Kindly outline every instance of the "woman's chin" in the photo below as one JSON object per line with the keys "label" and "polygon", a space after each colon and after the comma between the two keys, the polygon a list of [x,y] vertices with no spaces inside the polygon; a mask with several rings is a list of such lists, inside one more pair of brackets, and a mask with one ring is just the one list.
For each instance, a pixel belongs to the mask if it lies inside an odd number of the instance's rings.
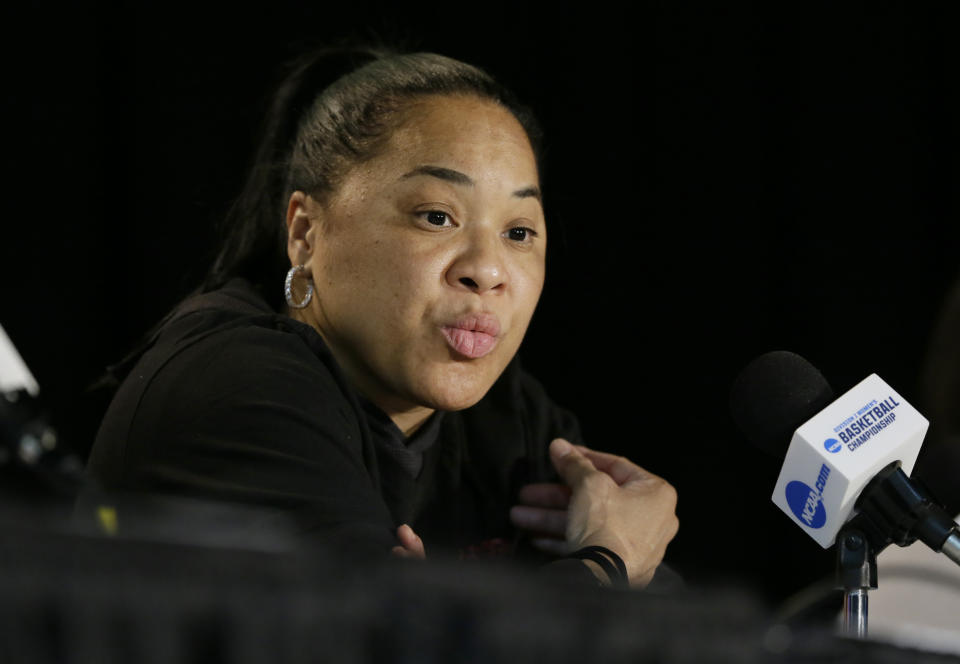
{"label": "woman's chin", "polygon": [[460,377],[455,380],[443,380],[428,386],[422,393],[423,403],[437,410],[448,411],[456,411],[465,409],[474,405],[483,398],[495,382],[495,378],[482,377]]}
{"label": "woman's chin", "polygon": [[444,393],[431,395],[429,399],[429,405],[436,410],[445,411],[456,411],[463,410],[472,406],[481,400],[489,388],[483,390],[467,391],[459,391],[455,393]]}

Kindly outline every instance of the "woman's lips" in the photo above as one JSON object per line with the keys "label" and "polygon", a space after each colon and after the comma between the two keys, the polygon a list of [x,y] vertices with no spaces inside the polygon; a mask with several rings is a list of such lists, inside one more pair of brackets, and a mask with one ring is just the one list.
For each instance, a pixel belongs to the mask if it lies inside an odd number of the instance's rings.
{"label": "woman's lips", "polygon": [[452,324],[443,325],[441,329],[450,348],[456,352],[468,358],[475,359],[485,356],[495,347],[500,330],[499,320],[491,314],[471,314],[462,317]]}

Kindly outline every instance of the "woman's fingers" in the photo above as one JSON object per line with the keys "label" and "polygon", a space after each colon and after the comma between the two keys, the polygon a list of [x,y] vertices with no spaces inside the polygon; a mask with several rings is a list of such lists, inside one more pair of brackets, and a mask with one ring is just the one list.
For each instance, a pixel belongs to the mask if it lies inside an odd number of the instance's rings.
{"label": "woman's fingers", "polygon": [[562,538],[565,534],[567,523],[567,510],[563,510],[521,505],[510,508],[510,519],[515,527],[541,534],[547,534]]}
{"label": "woman's fingers", "polygon": [[392,552],[393,554],[403,558],[408,558],[425,559],[425,549],[422,539],[418,537],[409,525],[404,524],[397,528],[397,535],[400,545],[393,547]]}
{"label": "woman's fingers", "polygon": [[[562,542],[565,535],[567,524],[567,508],[572,490],[566,485],[554,483],[538,483],[526,485],[519,490],[518,497],[520,504],[510,509],[510,519],[515,527],[531,532],[534,538],[542,538]],[[555,548],[537,547],[553,553]]]}
{"label": "woman's fingers", "polygon": [[565,509],[569,502],[571,491],[569,487],[563,484],[553,483],[536,483],[523,486],[518,493],[519,503],[523,505],[536,506],[548,508]]}
{"label": "woman's fingers", "polygon": [[596,473],[596,469],[590,461],[576,448],[567,441],[559,438],[552,441],[549,448],[551,459],[559,475],[573,491],[590,475]]}
{"label": "woman's fingers", "polygon": [[569,543],[562,539],[542,537],[535,537],[530,540],[531,545],[535,548],[546,553],[558,556],[567,555],[573,551]]}
{"label": "woman's fingers", "polygon": [[630,481],[641,480],[656,476],[622,456],[597,451],[581,446],[575,447],[593,464],[595,468],[609,475],[618,485],[622,485]]}

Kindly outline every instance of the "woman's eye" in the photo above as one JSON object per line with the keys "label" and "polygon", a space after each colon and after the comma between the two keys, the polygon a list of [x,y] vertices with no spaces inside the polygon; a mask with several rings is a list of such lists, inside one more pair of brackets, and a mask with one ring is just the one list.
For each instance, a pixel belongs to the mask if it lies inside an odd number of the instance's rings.
{"label": "woman's eye", "polygon": [[527,243],[532,241],[534,237],[536,237],[537,233],[531,229],[526,227],[515,227],[507,230],[507,235],[510,240],[521,243]]}
{"label": "woman's eye", "polygon": [[432,210],[421,213],[421,215],[430,225],[437,226],[445,226],[450,224],[451,222],[449,214],[442,211]]}

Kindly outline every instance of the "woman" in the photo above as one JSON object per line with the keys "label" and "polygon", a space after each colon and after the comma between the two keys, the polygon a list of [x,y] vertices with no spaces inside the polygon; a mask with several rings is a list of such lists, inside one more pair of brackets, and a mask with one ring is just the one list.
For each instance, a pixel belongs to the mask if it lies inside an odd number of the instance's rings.
{"label": "woman", "polygon": [[647,584],[676,530],[675,493],[667,483],[626,460],[583,448],[575,419],[548,400],[539,384],[522,371],[514,358],[542,290],[547,236],[536,159],[538,131],[529,113],[483,71],[442,56],[328,52],[303,61],[279,90],[251,177],[230,215],[230,229],[203,293],[188,299],[163,321],[150,340],[121,370],[128,372],[102,424],[88,464],[90,477],[108,489],[174,493],[280,507],[295,515],[303,529],[331,546],[410,557],[452,551],[468,556],[521,551],[526,541],[542,551],[571,554],[603,584],[628,579],[634,587]]}

